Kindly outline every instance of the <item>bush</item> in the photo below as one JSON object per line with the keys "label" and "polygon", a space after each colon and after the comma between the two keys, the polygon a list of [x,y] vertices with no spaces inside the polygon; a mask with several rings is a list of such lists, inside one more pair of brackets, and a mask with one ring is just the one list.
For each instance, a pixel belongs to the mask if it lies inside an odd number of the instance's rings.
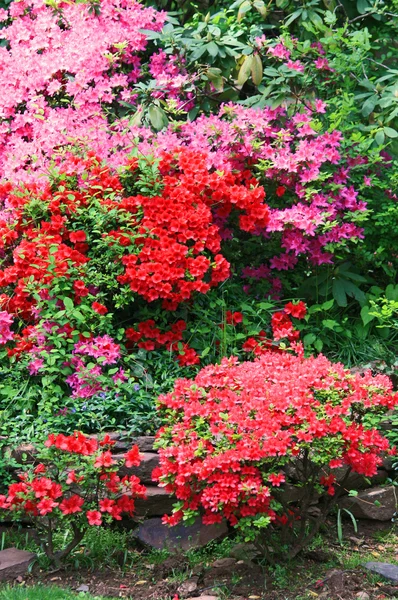
{"label": "bush", "polygon": [[[299,345],[298,355],[266,351],[252,363],[244,362],[239,365],[234,357],[201,370],[194,380],[178,380],[172,392],[159,398],[159,408],[166,423],[159,431],[157,442],[160,458],[160,466],[153,475],[167,491],[176,495],[178,501],[172,516],[163,518],[172,525],[195,517],[203,510],[203,523],[219,522],[224,518],[243,531],[246,540],[260,538],[265,527],[281,533],[281,540],[277,547],[294,557],[313,538],[343,491],[350,469],[370,478],[375,472],[390,444],[374,427],[385,412],[398,404],[398,394],[391,393],[391,383],[387,377],[368,372],[363,375],[353,374],[338,364],[333,365],[324,356],[304,358]],[[299,500],[292,505],[285,497],[284,486],[297,478],[301,483],[297,484]],[[320,516],[313,517],[310,505],[320,495]],[[338,483],[335,474],[340,467],[347,467],[344,479]],[[268,546],[270,533],[266,530],[264,534]]]}
{"label": "bush", "polygon": [[[58,566],[82,540],[89,526],[96,526],[116,520],[121,520],[122,514],[131,515],[135,512],[134,498],[145,497],[147,491],[136,476],[119,477],[115,468],[116,462],[112,457],[110,448],[114,443],[107,434],[98,442],[77,432],[72,436],[57,435],[51,434],[45,443],[48,450],[44,449],[37,455],[37,460],[43,461],[18,476],[20,481],[9,486],[7,494],[0,496],[0,507],[3,517],[17,521],[22,517],[31,519],[34,523],[39,542],[50,561]],[[126,467],[137,466],[140,462],[140,454],[137,446],[133,446],[131,450],[126,453],[125,462]],[[59,532],[63,533],[65,546],[57,550],[54,546],[54,535]]]}

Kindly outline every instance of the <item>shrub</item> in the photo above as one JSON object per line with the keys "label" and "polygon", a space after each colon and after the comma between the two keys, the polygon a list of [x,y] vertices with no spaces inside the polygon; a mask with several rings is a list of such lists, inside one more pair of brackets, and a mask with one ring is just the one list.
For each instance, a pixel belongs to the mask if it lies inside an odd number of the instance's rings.
{"label": "shrub", "polygon": [[[123,514],[131,516],[135,510],[134,498],[144,498],[147,491],[136,476],[118,477],[116,463],[109,449],[114,443],[107,434],[99,441],[77,432],[71,436],[51,434],[45,443],[47,449],[42,449],[36,458],[41,462],[18,476],[20,481],[9,486],[7,494],[0,496],[1,516],[18,521],[22,517],[33,520],[41,546],[51,562],[58,566],[82,540],[88,527],[109,523],[113,520],[121,520]],[[125,462],[126,467],[137,466],[140,462],[140,455],[137,445],[126,453]],[[54,546],[54,533],[65,533],[64,540],[70,539],[63,548],[57,550]]]}
{"label": "shrub", "polygon": [[[331,364],[324,356],[304,358],[298,345],[298,355],[266,351],[255,362],[238,364],[236,358],[224,359],[221,364],[203,368],[193,381],[178,380],[172,392],[159,398],[159,408],[166,423],[158,433],[157,445],[159,449],[160,466],[153,475],[167,491],[176,495],[178,501],[172,516],[163,518],[171,525],[194,517],[204,510],[203,523],[219,522],[224,518],[243,531],[245,539],[258,539],[265,527],[282,533],[281,549],[294,556],[312,539],[342,492],[350,469],[371,478],[389,447],[388,442],[374,427],[378,417],[398,403],[398,394],[391,393],[391,382],[384,376],[352,374],[338,364]],[[285,499],[284,485],[299,480],[297,504]],[[320,495],[320,516],[313,517],[310,505]],[[340,467],[346,467],[346,476],[337,482],[336,473]],[[265,534],[269,546],[269,533],[265,530]]]}

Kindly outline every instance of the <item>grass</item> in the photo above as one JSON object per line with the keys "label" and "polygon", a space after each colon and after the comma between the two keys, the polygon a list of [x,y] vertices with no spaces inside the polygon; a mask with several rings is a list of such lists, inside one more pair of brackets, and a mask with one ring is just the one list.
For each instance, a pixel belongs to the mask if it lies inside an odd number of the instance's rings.
{"label": "grass", "polygon": [[76,594],[63,589],[52,587],[45,587],[38,585],[40,586],[28,587],[13,587],[5,586],[7,587],[0,586],[0,600],[75,600],[79,599],[92,600],[108,600],[102,597],[89,595],[85,593]]}

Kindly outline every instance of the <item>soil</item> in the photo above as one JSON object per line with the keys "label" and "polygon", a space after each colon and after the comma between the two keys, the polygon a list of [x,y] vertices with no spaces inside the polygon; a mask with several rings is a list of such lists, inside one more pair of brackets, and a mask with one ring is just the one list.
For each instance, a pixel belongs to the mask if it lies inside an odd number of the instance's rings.
{"label": "soil", "polygon": [[398,563],[398,537],[386,523],[360,521],[357,533],[349,522],[344,523],[344,548],[336,541],[335,523],[331,523],[329,538],[322,547],[315,549],[291,563],[282,565],[272,571],[249,559],[228,558],[208,559],[192,567],[182,555],[171,555],[159,564],[150,563],[150,555],[145,550],[141,550],[137,566],[125,571],[105,568],[98,570],[79,569],[45,573],[37,569],[23,581],[24,585],[32,585],[39,582],[77,590],[82,585],[93,595],[101,595],[113,598],[129,598],[135,600],[171,600],[177,595],[179,599],[207,596],[219,596],[221,600],[303,600],[308,598],[323,600],[380,600],[388,598],[398,598],[398,587],[385,580],[369,575],[362,565],[369,560]]}

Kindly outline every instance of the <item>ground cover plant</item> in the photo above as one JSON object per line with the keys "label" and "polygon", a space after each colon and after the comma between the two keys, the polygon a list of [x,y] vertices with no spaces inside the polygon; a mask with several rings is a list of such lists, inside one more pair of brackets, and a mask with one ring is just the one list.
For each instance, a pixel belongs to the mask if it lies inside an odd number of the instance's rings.
{"label": "ground cover plant", "polygon": [[103,597],[84,594],[76,594],[72,592],[69,592],[64,589],[49,587],[38,586],[33,589],[27,589],[25,588],[19,589],[8,587],[4,590],[0,590],[0,596],[1,600],[74,600],[77,598],[86,598],[86,600],[105,600],[105,598]]}
{"label": "ground cover plant", "polygon": [[[119,480],[105,431],[122,430],[126,436],[157,433],[161,465],[155,477],[179,501],[174,514],[165,520],[172,525],[203,512],[205,523],[226,519],[275,564],[286,551],[293,557],[317,538],[345,486],[335,473],[342,467],[372,478],[386,451],[393,455],[396,442],[397,308],[398,239],[396,38],[398,13],[397,0],[207,1],[202,2],[114,0],[21,0],[3,3],[0,12],[0,383],[0,496],[4,514],[35,519],[49,560],[57,564],[80,545],[88,527],[134,512],[132,496],[144,494],[137,479]],[[11,448],[22,441],[41,447],[47,439],[44,456],[16,484]],[[293,483],[300,496],[292,504],[284,500],[284,489]],[[385,437],[377,430],[386,416],[391,426]],[[320,512],[315,519],[310,505],[316,496]],[[267,536],[275,537],[276,550],[269,554]],[[104,449],[86,435],[99,433]],[[59,532],[71,529],[60,545]],[[138,463],[138,450],[128,461]]]}

